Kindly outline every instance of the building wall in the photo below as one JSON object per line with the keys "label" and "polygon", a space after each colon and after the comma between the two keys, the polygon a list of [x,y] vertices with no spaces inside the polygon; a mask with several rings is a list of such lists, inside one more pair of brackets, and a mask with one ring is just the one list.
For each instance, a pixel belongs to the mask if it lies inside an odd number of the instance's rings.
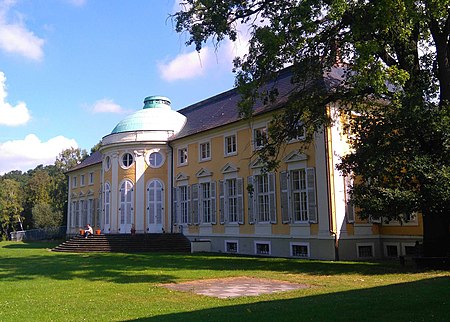
{"label": "building wall", "polygon": [[[336,109],[331,105],[330,112],[335,120],[334,126],[316,134],[313,142],[304,151],[302,139],[290,142],[284,147],[280,156],[280,167],[266,179],[273,177],[273,194],[268,193],[268,205],[267,220],[252,220],[250,215],[255,208],[253,201],[258,197],[256,179],[262,174],[254,146],[254,130],[266,126],[271,118],[270,114],[260,115],[249,121],[241,121],[172,141],[168,144],[159,142],[110,142],[102,148],[103,162],[89,166],[69,173],[69,192],[68,233],[74,234],[88,222],[80,205],[91,199],[100,210],[100,219],[96,216],[91,223],[105,233],[129,233],[133,226],[138,233],[173,232],[182,232],[193,241],[209,241],[211,251],[230,253],[317,259],[363,260],[377,258],[393,258],[414,253],[416,242],[422,240],[422,216],[416,215],[407,223],[362,221],[348,203],[347,180],[335,169],[340,157],[349,151],[340,115],[332,115]],[[149,183],[157,180],[162,185],[161,223],[156,225],[157,217],[150,218]],[[294,175],[302,175],[305,186],[298,194],[305,198],[306,219],[296,220],[293,214]],[[132,221],[121,226],[121,185],[126,179],[132,184]],[[228,207],[231,202],[227,193],[232,181],[236,183],[236,216],[232,221]],[[110,184],[110,221],[106,224],[105,201],[105,183]],[[150,166],[149,155],[155,151],[161,153],[164,162],[159,166]],[[123,168],[121,159],[124,153],[131,153],[134,162],[127,168]],[[186,187],[186,218],[182,217],[182,188]],[[227,151],[232,136],[236,139],[236,151]],[[187,148],[187,162],[180,164],[181,152]],[[80,179],[85,175],[85,184],[80,187]],[[209,195],[205,200],[202,194],[209,189]],[[93,183],[88,183],[90,172],[93,176]],[[109,157],[110,167],[105,166]],[[73,186],[73,180],[77,180],[77,186]],[[203,206],[209,200],[211,206]]]}
{"label": "building wall", "polygon": [[[100,229],[101,223],[101,195],[100,191],[101,187],[101,165],[94,165],[69,173],[68,214],[67,212],[67,218],[68,234],[75,234],[79,232],[79,230],[84,228],[86,224],[90,224],[95,229]],[[84,176],[84,185],[82,182]],[[76,180],[76,186],[73,185]]]}
{"label": "building wall", "polygon": [[[330,232],[327,177],[326,173],[325,150],[323,146],[324,134],[318,134],[316,142],[312,144],[300,154],[299,149],[303,144],[302,140],[294,141],[286,145],[280,158],[280,168],[273,173],[275,186],[275,202],[276,206],[270,216],[274,216],[270,222],[258,223],[251,223],[249,217],[250,196],[247,192],[250,176],[259,175],[261,171],[253,145],[253,130],[267,125],[271,118],[271,114],[255,117],[251,124],[246,121],[241,121],[225,127],[180,139],[173,142],[175,171],[175,187],[187,186],[194,190],[192,186],[204,182],[214,182],[216,186],[216,200],[214,209],[217,218],[215,223],[190,222],[183,222],[178,218],[178,226],[182,226],[183,233],[193,240],[211,240],[211,251],[222,252],[227,252],[226,241],[233,240],[238,244],[239,253],[292,257],[304,257],[304,255],[292,255],[292,245],[306,246],[308,250],[308,258],[335,259],[334,237]],[[286,200],[282,200],[281,185],[281,174],[300,169],[314,169],[316,174],[315,193],[317,200],[317,219],[312,222],[306,220],[302,222],[284,222],[282,207],[286,207]],[[229,178],[242,178],[243,184],[243,220],[239,223],[220,222],[220,182]],[[236,135],[237,143],[237,154],[227,155],[225,151],[226,137],[231,135]],[[204,161],[199,158],[201,146],[204,142],[209,142],[211,149],[211,159]],[[188,163],[179,165],[178,156],[180,149],[188,149]],[[256,244],[267,244],[270,249],[269,253],[261,252]],[[193,199],[191,190],[191,203],[197,203]],[[180,207],[178,199],[176,206]],[[190,209],[191,213],[196,210]]]}

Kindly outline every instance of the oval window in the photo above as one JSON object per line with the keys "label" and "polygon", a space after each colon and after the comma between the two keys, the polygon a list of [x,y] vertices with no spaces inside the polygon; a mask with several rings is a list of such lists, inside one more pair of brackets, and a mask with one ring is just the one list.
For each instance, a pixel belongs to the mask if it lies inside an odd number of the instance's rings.
{"label": "oval window", "polygon": [[111,165],[111,161],[110,156],[106,156],[105,159],[104,163],[104,167],[105,171],[108,171],[110,169]]}
{"label": "oval window", "polygon": [[163,155],[159,152],[153,152],[149,154],[148,158],[148,162],[149,166],[153,168],[157,168],[161,166],[163,164],[164,160],[164,159]]}
{"label": "oval window", "polygon": [[129,153],[124,153],[122,156],[122,163],[123,167],[128,168],[132,165],[134,160],[133,161],[133,156]]}

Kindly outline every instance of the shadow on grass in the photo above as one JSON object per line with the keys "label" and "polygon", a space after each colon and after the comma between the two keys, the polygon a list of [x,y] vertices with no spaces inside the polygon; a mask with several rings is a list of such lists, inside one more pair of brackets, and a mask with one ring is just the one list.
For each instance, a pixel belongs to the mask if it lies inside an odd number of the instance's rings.
{"label": "shadow on grass", "polygon": [[118,283],[136,283],[140,282],[155,283],[169,283],[194,275],[185,271],[201,272],[201,270],[218,271],[230,275],[235,271],[247,271],[251,274],[258,271],[279,272],[290,274],[328,275],[340,275],[353,274],[374,275],[410,273],[412,271],[393,264],[374,263],[329,262],[287,259],[283,258],[268,258],[233,256],[213,254],[185,254],[141,253],[135,254],[113,253],[55,253],[37,248],[46,248],[46,243],[34,243],[14,244],[0,245],[0,276],[3,281],[30,280],[42,277],[60,280],[83,279],[90,281],[100,280]]}
{"label": "shadow on grass", "polygon": [[412,282],[365,289],[348,291],[281,300],[266,301],[249,304],[225,306],[227,300],[223,300],[224,306],[189,312],[176,313],[136,319],[130,321],[275,321],[422,321],[448,321],[450,312],[449,306],[450,298],[450,277],[439,277]]}
{"label": "shadow on grass", "polygon": [[63,240],[53,240],[51,241],[27,242],[27,241],[20,242],[10,243],[9,244],[4,246],[3,248],[10,249],[51,249],[57,246],[63,242]]}

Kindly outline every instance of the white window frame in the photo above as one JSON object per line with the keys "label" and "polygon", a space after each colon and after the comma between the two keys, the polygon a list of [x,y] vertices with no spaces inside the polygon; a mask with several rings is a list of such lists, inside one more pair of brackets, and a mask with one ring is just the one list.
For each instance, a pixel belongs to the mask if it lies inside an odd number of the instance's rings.
{"label": "white window frame", "polygon": [[85,174],[81,174],[80,177],[80,187],[85,186]]}
{"label": "white window frame", "polygon": [[[390,242],[386,242],[388,243],[383,243],[384,256],[387,258],[396,258],[400,256],[401,255],[400,248],[400,244],[398,243]],[[397,250],[397,256],[389,256],[388,253],[388,246],[395,246]]]}
{"label": "white window frame", "polygon": [[[259,241],[254,241],[254,253],[257,255],[271,255],[271,249],[272,251],[271,242],[269,241],[261,241],[257,240]],[[258,250],[258,245],[268,245],[268,249],[269,249],[267,253],[259,253]]]}
{"label": "white window frame", "polygon": [[182,185],[178,187],[179,189],[179,193],[180,197],[178,202],[180,203],[179,223],[185,225],[190,223],[190,220],[189,215],[190,207],[189,202],[190,204],[189,186],[187,185]]}
{"label": "white window frame", "polygon": [[188,148],[189,147],[185,146],[177,149],[177,165],[180,166],[184,166],[188,164]]}
{"label": "white window frame", "polygon": [[[147,184],[146,194],[147,204],[147,221],[148,225],[154,225],[152,224],[162,225],[164,218],[164,185],[162,181],[158,179],[151,179]],[[157,192],[161,192],[159,196]],[[156,211],[156,217],[154,212],[154,211]]]}
{"label": "white window frame", "polygon": [[[307,177],[306,168],[300,168],[289,171],[290,189],[290,193],[292,208],[292,215],[294,223],[306,223],[309,221],[308,204],[308,200],[307,193],[308,195],[307,182]],[[294,173],[299,173],[299,187],[294,189]],[[296,198],[297,194],[299,198],[298,203],[298,207],[296,207]]]}
{"label": "white window frame", "polygon": [[[357,258],[360,259],[365,259],[374,258],[375,256],[375,250],[374,243],[357,243],[356,246]],[[361,256],[359,249],[359,247],[367,247],[365,246],[370,246],[371,248],[371,256]]]}
{"label": "white window frame", "polygon": [[269,179],[270,181],[268,174],[262,174],[254,176],[255,180],[255,185],[257,188],[257,192],[255,195],[257,207],[257,212],[256,214],[257,218],[257,222],[262,223],[270,223],[270,212],[271,208],[270,201],[270,189],[269,184],[270,186]]}
{"label": "white window frame", "polygon": [[[237,136],[234,132],[233,134],[225,135],[224,138],[224,155],[225,157],[237,155]],[[234,151],[228,149],[229,147],[230,146],[234,147]],[[229,142],[232,144],[228,144],[228,139],[235,141],[233,142]]]}
{"label": "white window frame", "polygon": [[[225,180],[224,181],[224,189],[226,189],[225,193],[226,199],[225,210],[225,214],[228,218],[228,223],[239,223],[239,217],[238,210],[239,212],[238,197],[238,179],[236,178],[230,178]],[[231,187],[230,182],[233,182],[234,187],[235,188]],[[230,192],[234,192],[235,193],[230,193]],[[233,212],[230,210],[233,209]],[[232,189],[229,188],[234,188]]]}
{"label": "white window frame", "polygon": [[[290,255],[291,257],[300,258],[310,258],[310,244],[306,242],[290,242],[289,246],[290,248]],[[306,256],[302,256],[294,255],[293,248],[293,246],[303,246],[307,247],[307,252]]]}
{"label": "white window frame", "polygon": [[[128,169],[132,167],[135,161],[135,158],[133,154],[129,152],[125,152],[121,154],[120,159],[120,166],[124,169]],[[128,165],[123,161],[125,161],[124,159],[127,155],[131,156],[131,160],[127,159],[127,164],[130,160],[131,161]]]}
{"label": "white window frame", "polygon": [[304,123],[300,121],[297,122],[297,127],[303,127],[303,131],[302,135],[298,135],[297,137],[293,138],[290,139],[288,143],[295,143],[300,141],[304,141],[306,138],[306,128],[304,127]]}
{"label": "white window frame", "polygon": [[214,197],[212,194],[213,192],[211,180],[206,182],[199,183],[199,208],[200,222],[202,223],[211,224],[213,221],[213,207],[215,207],[215,203],[213,204]]}
{"label": "white window frame", "polygon": [[[304,161],[289,163],[287,171],[281,171],[279,175],[281,206],[281,212],[282,222],[286,224],[297,224],[301,225],[313,223],[317,223],[318,219],[317,206],[317,193],[316,189],[317,185],[316,180],[316,169],[313,167],[307,167],[306,162]],[[299,183],[294,191],[294,173],[299,172]],[[295,207],[295,197],[298,196],[298,208]],[[301,172],[304,174],[302,178]],[[297,214],[295,210],[298,210]]]}
{"label": "white window frame", "polygon": [[[224,249],[225,253],[236,254],[240,253],[239,252],[239,241],[237,240],[225,240],[224,243]],[[232,252],[228,251],[228,244],[236,244],[236,252]]]}
{"label": "white window frame", "polygon": [[[152,149],[146,153],[145,160],[148,166],[152,168],[159,168],[163,166],[165,162],[165,157],[164,153],[162,153],[160,149]],[[154,154],[159,154],[161,157],[161,159],[160,163],[156,164],[155,163],[151,161],[151,156]]]}
{"label": "white window frame", "polygon": [[211,159],[211,152],[212,154],[211,147],[211,143],[208,139],[208,141],[202,141],[198,143],[199,161],[199,162],[210,161]]}
{"label": "white window frame", "polygon": [[72,188],[77,188],[77,176],[72,176]]}
{"label": "white window frame", "polygon": [[129,224],[134,224],[134,184],[130,179],[126,179],[121,182],[119,192],[119,221],[120,225]]}
{"label": "white window frame", "polygon": [[110,170],[111,166],[111,158],[109,155],[105,157],[104,162],[104,171],[106,172]]}
{"label": "white window frame", "polygon": [[106,225],[110,225],[111,221],[111,186],[109,182],[105,182],[104,187],[104,201],[103,205],[104,209],[104,224]]}
{"label": "white window frame", "polygon": [[264,145],[263,142],[259,142],[264,139],[263,138],[263,137],[267,138],[268,136],[268,131],[267,124],[264,124],[264,125],[253,127],[252,132],[252,138],[253,148],[254,150],[258,150],[265,146]]}
{"label": "white window frame", "polygon": [[94,199],[92,198],[90,198],[86,200],[87,202],[87,206],[86,223],[92,226],[94,226],[95,210]]}
{"label": "white window frame", "polygon": [[93,185],[94,183],[94,172],[89,172],[88,175],[88,183],[89,185]]}

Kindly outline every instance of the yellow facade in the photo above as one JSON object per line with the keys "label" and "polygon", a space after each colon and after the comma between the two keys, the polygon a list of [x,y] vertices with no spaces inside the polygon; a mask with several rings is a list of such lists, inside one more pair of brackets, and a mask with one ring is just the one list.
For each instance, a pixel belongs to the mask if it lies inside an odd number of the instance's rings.
{"label": "yellow facade", "polygon": [[[340,157],[349,150],[339,117],[334,125],[315,135],[314,141],[305,150],[301,138],[288,143],[282,149],[279,168],[270,174],[262,173],[256,151],[257,133],[268,127],[272,113],[258,113],[251,121],[236,119],[198,130],[195,123],[204,113],[195,114],[203,108],[211,112],[215,100],[230,101],[225,97],[219,96],[210,101],[181,110],[188,120],[183,127],[161,139],[164,131],[146,130],[118,131],[104,137],[96,162],[76,168],[68,174],[71,179],[69,194],[68,233],[75,234],[86,222],[86,215],[78,206],[90,198],[97,200],[99,219],[93,222],[104,234],[129,233],[132,227],[139,233],[183,233],[194,243],[198,240],[209,243],[209,251],[302,258],[334,259],[365,259],[406,255],[422,235],[422,220],[421,215],[404,225],[380,223],[354,218],[349,212],[345,178],[335,169]],[[72,180],[93,172],[94,183],[85,186],[73,185]],[[330,105],[330,113],[336,108]]]}

